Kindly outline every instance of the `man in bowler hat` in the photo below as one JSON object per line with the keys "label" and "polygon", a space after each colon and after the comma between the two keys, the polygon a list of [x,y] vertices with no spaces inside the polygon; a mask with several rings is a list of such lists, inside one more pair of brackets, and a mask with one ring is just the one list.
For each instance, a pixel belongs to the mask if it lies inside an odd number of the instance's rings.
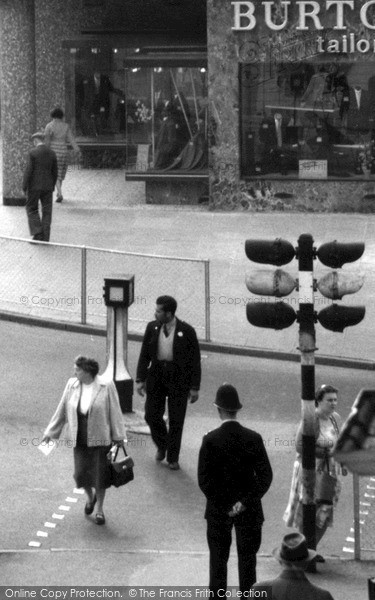
{"label": "man in bowler hat", "polygon": [[[26,167],[24,172],[22,188],[25,194],[27,194],[26,209],[30,233],[34,240],[49,241],[52,216],[52,198],[57,178],[58,171],[56,154],[44,144],[44,132],[37,132],[32,135],[34,147],[29,153]],[[42,211],[42,218],[40,218],[39,209],[39,202],[40,200]]]}
{"label": "man in bowler hat", "polygon": [[298,532],[293,532],[284,536],[280,547],[276,548],[272,553],[284,569],[277,578],[256,583],[252,589],[260,592],[265,592],[267,598],[276,598],[279,600],[333,600],[332,595],[324,589],[314,585],[309,581],[304,572],[316,560],[317,554],[314,550],[308,549],[307,542],[305,536]]}
{"label": "man in bowler hat", "polygon": [[256,580],[256,556],[261,543],[262,525],[264,520],[261,499],[270,487],[272,480],[272,471],[268,456],[260,434],[241,425],[236,418],[238,410],[242,408],[237,391],[232,385],[225,383],[218,389],[214,405],[218,408],[219,416],[222,422],[221,426],[205,435],[200,449],[198,467],[198,483],[207,500],[205,515],[207,522],[207,538],[210,554],[210,562],[209,587],[215,596],[219,595],[217,590],[226,590],[227,582],[227,567],[230,551],[232,527],[236,532],[239,578],[239,586],[241,591],[249,590]]}

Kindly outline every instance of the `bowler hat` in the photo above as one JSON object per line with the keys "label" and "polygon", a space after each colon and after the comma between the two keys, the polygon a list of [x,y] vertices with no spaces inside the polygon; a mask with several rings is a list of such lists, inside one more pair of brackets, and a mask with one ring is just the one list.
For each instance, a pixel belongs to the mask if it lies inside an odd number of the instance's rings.
{"label": "bowler hat", "polygon": [[31,139],[44,139],[45,137],[45,135],[43,131],[36,131],[31,137]]}
{"label": "bowler hat", "polygon": [[215,406],[228,412],[235,412],[242,408],[242,404],[240,403],[239,398],[237,391],[233,385],[227,383],[223,383],[218,389],[216,395],[216,399],[214,403]]}
{"label": "bowler hat", "polygon": [[298,532],[293,532],[284,536],[280,547],[273,550],[273,554],[275,558],[283,560],[283,561],[298,564],[303,564],[311,561],[316,558],[317,552],[308,548],[306,539],[304,535]]}

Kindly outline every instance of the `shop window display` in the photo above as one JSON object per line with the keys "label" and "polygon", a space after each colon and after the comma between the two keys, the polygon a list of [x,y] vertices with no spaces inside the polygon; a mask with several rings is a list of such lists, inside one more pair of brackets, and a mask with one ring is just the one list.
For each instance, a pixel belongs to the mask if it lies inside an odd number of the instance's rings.
{"label": "shop window display", "polygon": [[299,62],[261,63],[242,63],[239,70],[241,95],[241,166],[242,176],[274,178],[284,177],[306,179],[358,179],[375,178],[375,89],[374,62],[369,60],[351,60],[346,56],[337,56],[331,60],[322,60],[319,56]]}
{"label": "shop window display", "polygon": [[[178,66],[178,55],[156,64],[155,58],[143,54],[140,48],[123,48],[84,47],[80,48],[68,48],[66,64],[66,113],[79,144],[84,148],[123,149],[126,157],[125,166],[128,171],[195,171],[207,168],[208,111],[207,106],[207,75],[205,66],[192,62],[191,67],[186,56],[182,59],[183,66]],[[141,57],[138,66],[137,56]]]}

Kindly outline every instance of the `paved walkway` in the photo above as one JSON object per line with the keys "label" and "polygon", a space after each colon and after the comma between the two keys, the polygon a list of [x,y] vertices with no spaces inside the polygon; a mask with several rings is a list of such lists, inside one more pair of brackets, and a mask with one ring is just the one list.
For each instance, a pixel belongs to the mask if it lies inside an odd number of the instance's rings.
{"label": "paved walkway", "polygon": [[[145,204],[143,183],[125,181],[123,171],[70,170],[64,186],[64,201],[61,205],[55,204],[54,209],[51,241],[55,242],[77,244],[137,252],[195,258],[210,259],[210,292],[208,301],[211,309],[211,339],[215,342],[261,349],[269,349],[294,353],[298,356],[298,328],[296,324],[281,332],[251,327],[246,320],[245,305],[247,301],[254,301],[255,297],[246,290],[245,274],[258,266],[247,260],[244,251],[244,241],[250,237],[270,239],[282,237],[296,245],[300,233],[311,233],[317,245],[336,239],[340,241],[364,241],[367,247],[361,260],[343,268],[348,271],[359,271],[365,275],[365,285],[359,293],[344,298],[345,303],[366,305],[366,318],[360,325],[346,329],[343,334],[330,332],[317,325],[317,356],[323,355],[375,360],[375,271],[373,267],[375,252],[375,215],[346,214],[224,213],[210,212],[206,206],[190,207],[153,206]],[[29,237],[25,213],[23,207],[9,207],[0,205],[0,236]],[[53,275],[64,286],[68,275],[57,269]],[[285,269],[297,277],[297,261],[293,260]],[[315,268],[317,277],[329,270],[316,261]],[[316,310],[328,305],[329,301],[317,296]],[[284,300],[291,303],[297,310],[297,297],[292,295]],[[14,261],[17,257],[3,255],[3,260]],[[43,288],[43,273],[39,273],[39,287]],[[150,299],[150,316],[154,310]],[[30,245],[30,254],[35,250],[34,245]],[[180,314],[184,312],[183,302],[180,308]],[[20,265],[21,271],[28,265]]]}

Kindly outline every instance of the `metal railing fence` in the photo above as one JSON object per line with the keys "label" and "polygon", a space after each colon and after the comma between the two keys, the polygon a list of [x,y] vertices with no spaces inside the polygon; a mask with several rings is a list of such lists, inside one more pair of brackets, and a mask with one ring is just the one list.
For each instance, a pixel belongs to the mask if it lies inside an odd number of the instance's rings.
{"label": "metal railing fence", "polygon": [[353,525],[345,542],[344,551],[356,560],[375,560],[375,477],[361,476],[353,473]]}
{"label": "metal railing fence", "polygon": [[178,316],[187,321],[195,328],[200,339],[210,341],[209,284],[209,260],[203,260],[141,254],[91,247],[52,243],[40,243],[20,238],[0,236],[0,309],[29,315],[79,323],[105,326],[107,313],[103,297],[104,278],[116,274],[135,274],[135,302],[129,309],[129,333],[142,333],[146,323],[153,319],[155,300],[159,295],[166,294],[174,296],[178,302]]}

